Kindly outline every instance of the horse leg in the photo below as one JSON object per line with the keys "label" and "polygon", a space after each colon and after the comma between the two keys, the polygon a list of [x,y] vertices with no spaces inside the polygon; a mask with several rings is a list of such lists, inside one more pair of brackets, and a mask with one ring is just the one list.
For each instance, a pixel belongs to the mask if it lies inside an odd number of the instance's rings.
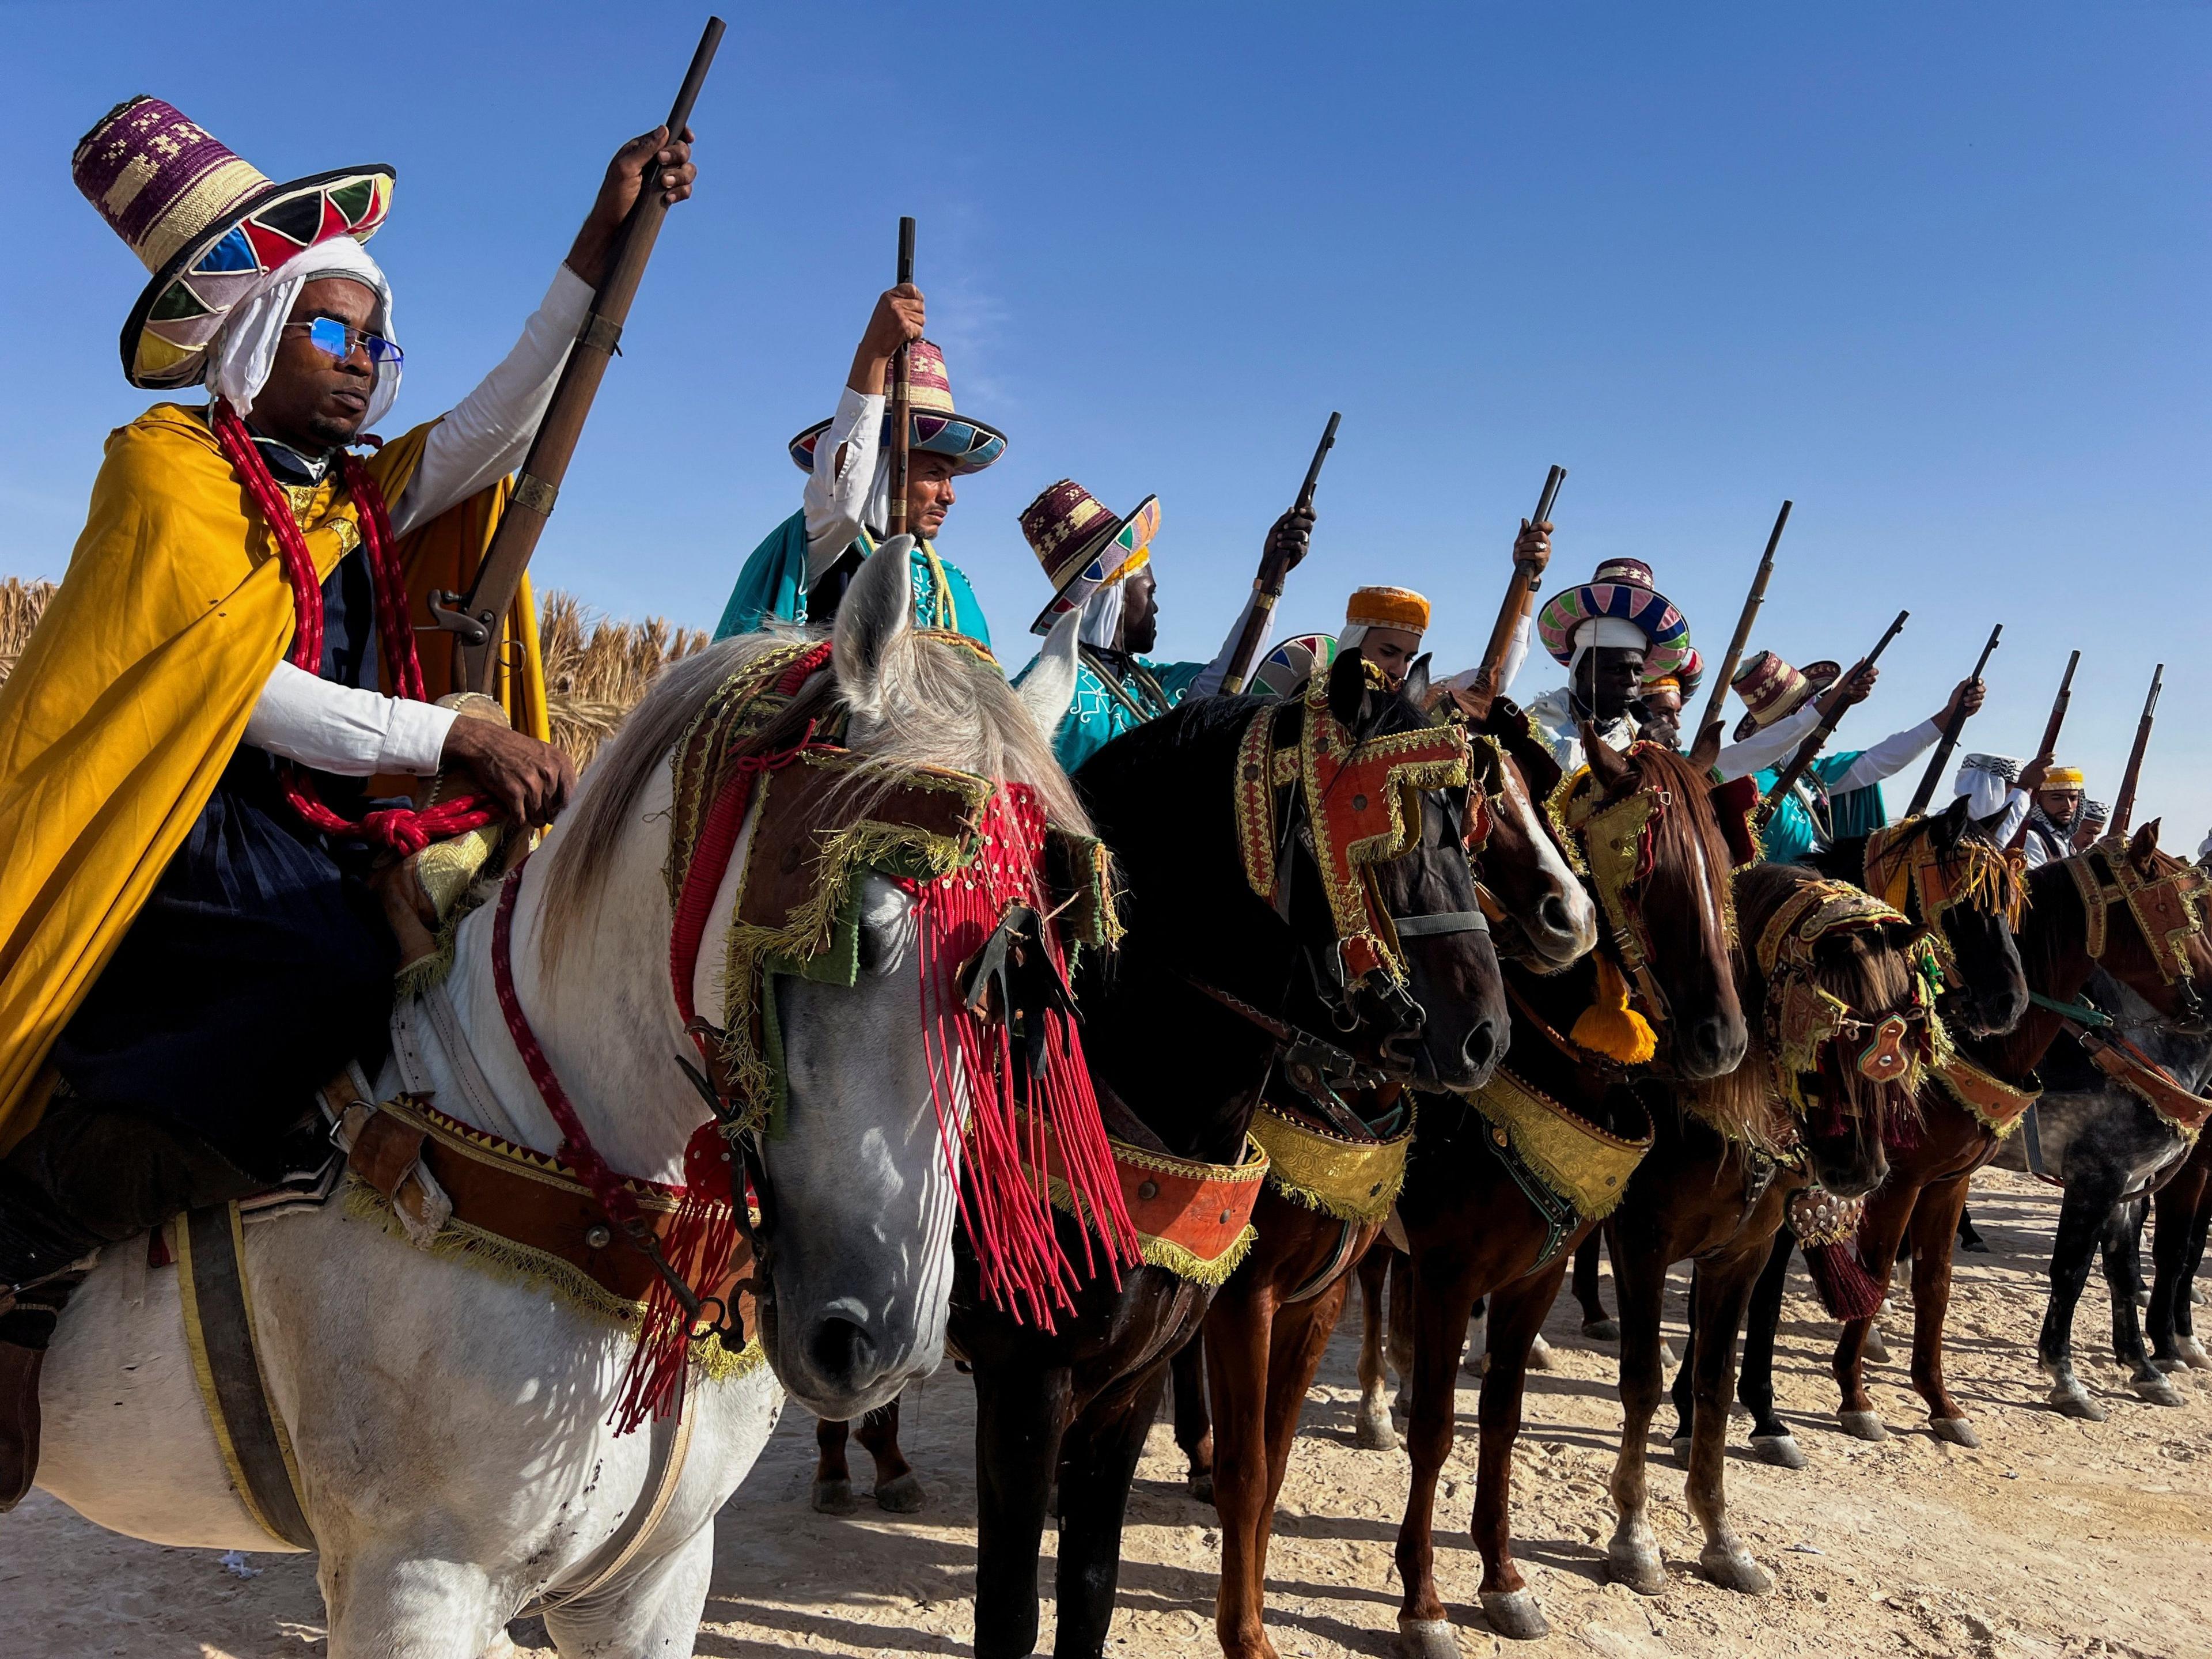
{"label": "horse leg", "polygon": [[2116,1206],[2108,1218],[2103,1242],[2103,1265],[2112,1300],[2114,1353],[2118,1361],[2130,1370],[2130,1383],[2140,1398],[2152,1404],[2179,1407],[2184,1399],[2151,1359],[2142,1336],[2139,1303],[2143,1288],[2139,1251],[2139,1227],[2148,1201],[2140,1198]]}
{"label": "horse leg", "polygon": [[[1764,1595],[1771,1591],[1774,1582],[1728,1524],[1724,1461],[1730,1402],[1735,1385],[1735,1341],[1753,1286],[1765,1267],[1765,1254],[1751,1249],[1731,1259],[1700,1264],[1690,1328],[1695,1333],[1694,1425],[1686,1492],[1688,1507],[1706,1534],[1699,1563],[1709,1579],[1741,1594]],[[1692,1370],[1692,1361],[1686,1358],[1682,1370]]]}
{"label": "horse leg", "polygon": [[845,1421],[817,1419],[817,1464],[811,1492],[811,1504],[816,1511],[835,1515],[853,1514],[856,1507],[852,1488],[847,1454],[849,1424]]}
{"label": "horse leg", "polygon": [[2175,1297],[2175,1323],[2177,1347],[2189,1364],[2197,1369],[2212,1370],[2212,1361],[2194,1333],[2194,1284],[2207,1249],[2208,1231],[2212,1231],[2212,1205],[2201,1202],[2188,1231]]}
{"label": "horse leg", "polygon": [[1647,1439],[1661,1397],[1663,1379],[1661,1349],[1667,1249],[1656,1237],[1636,1239],[1617,1226],[1612,1229],[1616,1295],[1622,1329],[1620,1389],[1625,1419],[1620,1450],[1609,1486],[1618,1513],[1616,1529],[1607,1547],[1607,1577],[1645,1595],[1662,1593],[1667,1583],[1663,1561],[1648,1517]]}
{"label": "horse leg", "polygon": [[[1921,1195],[1920,1189],[1901,1182],[1894,1166],[1889,1181],[1869,1198],[1860,1227],[1859,1243],[1863,1264],[1870,1275],[1884,1285],[1891,1283],[1900,1248]],[[1862,1440],[1881,1441],[1887,1432],[1865,1387],[1864,1369],[1879,1313],[1873,1317],[1845,1322],[1831,1364],[1841,1393],[1838,1417],[1844,1431]],[[1949,1240],[1943,1244],[1948,1257]]]}
{"label": "horse leg", "polygon": [[[507,1618],[507,1597],[489,1583],[480,1567],[459,1562],[410,1557],[396,1543],[388,1547],[325,1551],[319,1559],[318,1577],[327,1610],[328,1659],[477,1659],[502,1638]],[[435,1515],[410,1517],[435,1526]]]}
{"label": "horse leg", "polygon": [[1412,1261],[1412,1273],[1401,1275],[1392,1297],[1394,1322],[1401,1299],[1412,1304],[1407,1311],[1414,1335],[1407,1439],[1412,1469],[1407,1506],[1394,1552],[1405,1590],[1399,1616],[1400,1649],[1405,1659],[1458,1659],[1459,1649],[1433,1577],[1433,1517],[1437,1479],[1451,1449],[1455,1425],[1456,1375],[1474,1297],[1472,1266],[1455,1253],[1435,1249]]}
{"label": "horse leg", "polygon": [[1469,1532],[1485,1562],[1480,1599],[1488,1623],[1498,1634],[1514,1639],[1534,1639],[1548,1634],[1549,1626],[1512,1557],[1510,1544],[1510,1487],[1515,1447],[1522,1421],[1528,1349],[1559,1293],[1567,1265],[1559,1261],[1547,1270],[1501,1289],[1491,1297],[1490,1347],[1492,1361],[1486,1373],[1480,1396],[1478,1477]]}
{"label": "horse leg", "polygon": [[1692,1443],[1694,1418],[1694,1364],[1697,1351],[1698,1294],[1702,1269],[1693,1261],[1686,1321],[1686,1339],[1682,1354],[1668,1395],[1678,1418],[1669,1448],[1678,1465],[1686,1468]]}
{"label": "horse leg", "polygon": [[1363,1316],[1362,1336],[1358,1364],[1361,1394],[1355,1432],[1356,1443],[1365,1449],[1394,1450],[1399,1443],[1387,1399],[1387,1376],[1384,1354],[1385,1289],[1394,1250],[1386,1237],[1379,1237],[1362,1258],[1357,1268]]}
{"label": "horse leg", "polygon": [[1035,1650],[1039,1626],[1037,1567],[1048,1495],[1060,1463],[1060,1443],[1066,1426],[1070,1381],[1067,1371],[1001,1362],[975,1364],[977,1471],[976,1584],[974,1649],[977,1659],[1024,1659]]}
{"label": "horse leg", "polygon": [[1600,1291],[1599,1257],[1603,1241],[1602,1230],[1593,1230],[1578,1247],[1573,1258],[1571,1291],[1584,1316],[1583,1334],[1595,1340],[1618,1341],[1620,1333],[1620,1325],[1607,1314]]}
{"label": "horse leg", "polygon": [[898,1439],[902,1395],[885,1406],[866,1413],[859,1425],[856,1437],[871,1455],[876,1468],[875,1503],[888,1512],[908,1514],[918,1512],[925,1506],[926,1492],[902,1452]]}
{"label": "horse leg", "polygon": [[[1275,1659],[1275,1650],[1264,1629],[1263,1609],[1267,1524],[1273,1494],[1268,1480],[1267,1409],[1270,1389],[1273,1305],[1272,1287],[1261,1286],[1247,1295],[1232,1285],[1216,1298],[1203,1327],[1215,1423],[1212,1479],[1213,1499],[1220,1522],[1221,1554],[1216,1608],[1217,1635],[1225,1659]],[[1176,1383],[1179,1397],[1183,1382],[1179,1371]]]}
{"label": "horse leg", "polygon": [[544,1616],[547,1630],[562,1659],[650,1659],[691,1652],[696,1639],[714,1568],[714,1527],[702,1526],[690,1540],[614,1588],[612,1595],[599,1595]]}
{"label": "horse leg", "polygon": [[1401,1409],[1408,1405],[1404,1397],[1415,1367],[1416,1340],[1414,1273],[1412,1256],[1392,1247],[1389,1253],[1389,1292],[1386,1297],[1387,1358],[1390,1367],[1399,1376]]}
{"label": "horse leg", "polygon": [[1208,1404],[1210,1372],[1206,1358],[1204,1326],[1173,1357],[1170,1364],[1174,1438],[1186,1457],[1190,1495],[1197,1503],[1212,1504],[1216,1501],[1216,1437]]}
{"label": "horse leg", "polygon": [[2048,1273],[2050,1286],[2046,1312],[2038,1340],[2039,1367],[2052,1382],[2049,1401],[2064,1415],[2090,1421],[2104,1421],[2106,1414],[2076,1376],[2073,1365],[2072,1328],[2078,1302],[2087,1280],[2104,1224],[2118,1195],[2104,1170],[2094,1168],[2078,1172],[2064,1190]]}
{"label": "horse leg", "polygon": [[1966,1201],[1970,1178],[1963,1175],[1925,1188],[1916,1206],[1911,1224],[1914,1251],[1912,1271],[1914,1328],[1911,1370],[1913,1384],[1929,1408],[1932,1431],[1940,1438],[1966,1448],[1979,1447],[1978,1437],[1963,1410],[1948,1393],[1942,1372],[1942,1338],[1948,1308],[1958,1218]]}
{"label": "horse leg", "polygon": [[1752,1446],[1755,1456],[1766,1463],[1791,1469],[1805,1468],[1806,1459],[1787,1423],[1776,1411],[1773,1377],[1774,1353],[1789,1270],[1796,1240],[1786,1226],[1778,1231],[1765,1265],[1753,1289],[1747,1316],[1738,1396],[1753,1415]]}
{"label": "horse leg", "polygon": [[1056,1577],[1055,1659],[1102,1659],[1113,1614],[1127,1499],[1148,1431],[1167,1383],[1168,1365],[1161,1361],[1120,1396],[1094,1402],[1070,1431],[1060,1463],[1060,1528]]}
{"label": "horse leg", "polygon": [[2197,1190],[2201,1184],[2193,1160],[2154,1194],[2152,1203],[2156,1219],[2152,1238],[2153,1285],[2147,1322],[2153,1360],[2163,1371],[2180,1369],[2185,1363],[2178,1346],[2177,1304],[2186,1307],[2185,1287],[2178,1270],[2184,1259]]}

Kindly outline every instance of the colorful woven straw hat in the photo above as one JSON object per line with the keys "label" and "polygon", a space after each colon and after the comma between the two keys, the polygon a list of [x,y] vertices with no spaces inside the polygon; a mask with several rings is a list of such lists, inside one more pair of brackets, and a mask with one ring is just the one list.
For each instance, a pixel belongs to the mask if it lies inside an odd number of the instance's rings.
{"label": "colorful woven straw hat", "polygon": [[1148,562],[1150,544],[1159,525],[1158,496],[1148,496],[1128,515],[1116,515],[1073,479],[1062,479],[1045,489],[1019,514],[1019,526],[1055,589],[1054,599],[1032,623],[1032,632],[1045,635],[1062,616],[1080,607],[1103,586],[1135,573]]}
{"label": "colorful woven straw hat", "polygon": [[1794,668],[1771,651],[1762,651],[1749,660],[1731,683],[1748,711],[1736,726],[1733,740],[1739,742],[1792,713],[1841,677],[1840,665],[1826,659],[1808,665],[1802,672]]}
{"label": "colorful woven straw hat", "polygon": [[1678,673],[1690,643],[1687,621],[1677,608],[1656,589],[1650,568],[1638,560],[1622,558],[1601,562],[1589,582],[1563,591],[1544,605],[1537,616],[1538,635],[1545,649],[1562,665],[1573,662],[1575,631],[1589,621],[1609,617],[1628,622],[1646,637],[1644,673],[1652,678]]}
{"label": "colorful woven straw hat", "polygon": [[1647,672],[1642,678],[1641,688],[1646,695],[1667,686],[1675,690],[1686,702],[1696,693],[1702,683],[1704,665],[1701,655],[1694,647],[1686,648],[1679,663],[1668,672],[1656,674]]}
{"label": "colorful woven straw hat", "polygon": [[1430,602],[1419,592],[1400,587],[1379,586],[1359,588],[1349,597],[1345,626],[1393,629],[1419,635],[1426,632],[1431,615]]}
{"label": "colorful woven straw hat", "polygon": [[78,188],[153,274],[122,330],[120,347],[125,374],[132,385],[149,388],[181,388],[204,380],[207,349],[231,310],[263,277],[306,249],[342,234],[366,242],[388,216],[395,173],[390,166],[377,163],[339,169],[279,185],[267,178],[167,102],[142,94],[111,109],[79,143],[71,160],[72,176]]}
{"label": "colorful woven straw hat", "polygon": [[[933,343],[920,338],[910,346],[910,450],[949,455],[955,459],[958,476],[979,471],[1000,458],[1006,445],[1004,434],[978,421],[956,413],[942,353]],[[802,431],[790,441],[789,451],[795,464],[804,471],[812,471],[816,443],[831,422],[826,419]],[[883,430],[883,441],[887,447],[890,438],[890,418],[887,412]]]}
{"label": "colorful woven straw hat", "polygon": [[1315,673],[1327,673],[1337,653],[1337,639],[1324,634],[1306,634],[1286,638],[1269,650],[1255,668],[1247,688],[1254,694],[1287,697],[1296,695]]}

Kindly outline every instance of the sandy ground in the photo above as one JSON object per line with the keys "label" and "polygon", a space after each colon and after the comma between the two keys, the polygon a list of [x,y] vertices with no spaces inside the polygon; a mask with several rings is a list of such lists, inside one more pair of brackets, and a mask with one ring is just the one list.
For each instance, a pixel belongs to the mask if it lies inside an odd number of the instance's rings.
{"label": "sandy ground", "polygon": [[[2212,1656],[2212,1374],[2189,1376],[2180,1410],[2138,1403],[2108,1358],[2109,1306],[2100,1276],[2085,1296],[2076,1333],[2083,1376],[2112,1413],[2106,1425],[2075,1423],[2047,1409],[2032,1354],[2056,1199],[2024,1178],[1993,1172],[1978,1183],[1974,1210],[1995,1255],[1960,1257],[1948,1355],[1954,1387],[1976,1419],[1986,1449],[1966,1452],[1934,1441],[1899,1358],[1875,1370],[1874,1391],[1893,1437],[1869,1445],[1836,1431],[1826,1358],[1834,1337],[1800,1273],[1784,1312],[1777,1382],[1812,1466],[1794,1474],[1749,1462],[1735,1423],[1729,1489],[1741,1531],[1778,1582],[1771,1598],[1735,1597],[1695,1577],[1696,1535],[1663,1448],[1655,1449],[1655,1514],[1674,1583],[1651,1600],[1601,1583],[1601,1560],[1612,1516],[1603,1483],[1619,1434],[1611,1353],[1577,1335],[1579,1316],[1564,1301],[1549,1326],[1556,1368],[1532,1377],[1514,1510],[1518,1550],[1554,1634],[1516,1653],[1653,1659],[1663,1655]],[[907,1656],[967,1653],[972,1629],[972,1415],[965,1381],[947,1371],[907,1405],[906,1443],[931,1492],[921,1516],[819,1517],[807,1506],[812,1425],[793,1413],[720,1521],[718,1569],[696,1653],[727,1659],[794,1653]],[[316,1653],[323,1638],[311,1564],[301,1557],[261,1556],[228,1566],[214,1554],[157,1547],[102,1534],[41,1495],[0,1522],[0,1650],[21,1659],[246,1659]],[[1352,1444],[1354,1334],[1346,1329],[1328,1355],[1294,1454],[1271,1562],[1270,1627],[1284,1659],[1391,1655],[1399,1592],[1390,1554],[1407,1474],[1402,1453],[1362,1453]],[[1211,1628],[1218,1533],[1184,1492],[1180,1455],[1158,1425],[1131,1503],[1114,1659],[1199,1659],[1217,1652]],[[1460,1528],[1472,1496],[1473,1389],[1461,1393],[1462,1441],[1445,1480],[1438,1574],[1469,1655],[1504,1650],[1471,1606],[1480,1565]],[[525,1622],[512,1631],[521,1653],[550,1655],[541,1628]]]}

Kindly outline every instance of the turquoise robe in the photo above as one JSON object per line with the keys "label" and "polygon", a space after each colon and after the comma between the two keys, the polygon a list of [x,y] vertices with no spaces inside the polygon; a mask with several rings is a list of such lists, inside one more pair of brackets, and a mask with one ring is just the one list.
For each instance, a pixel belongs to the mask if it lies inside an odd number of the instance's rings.
{"label": "turquoise robe", "polygon": [[[1162,663],[1139,655],[1129,659],[1157,685],[1158,695],[1135,674],[1121,680],[1121,696],[1118,696],[1087,647],[1081,648],[1074,696],[1054,736],[1052,747],[1063,769],[1070,774],[1112,738],[1180,705],[1209,665],[1202,662]],[[1036,658],[1015,678],[1017,686],[1036,668]]]}
{"label": "turquoise robe", "polygon": [[[1767,861],[1802,864],[1820,847],[1869,833],[1887,822],[1887,812],[1879,782],[1833,797],[1827,795],[1827,786],[1846,774],[1864,751],[1846,751],[1814,759],[1796,787],[1780,801],[1759,835]],[[1762,796],[1779,780],[1779,768],[1759,772],[1755,781]],[[1826,827],[1816,823],[1808,781],[1818,788],[1818,805]]]}
{"label": "turquoise robe", "polygon": [[[714,636],[717,640],[759,630],[769,619],[803,624],[807,619],[805,585],[808,541],[803,508],[774,529],[746,560]],[[919,543],[911,555],[916,623],[923,626],[949,625],[988,647],[991,641],[983,611],[963,573],[936,554],[931,543]],[[874,550],[875,543],[864,531],[855,541],[868,554]]]}

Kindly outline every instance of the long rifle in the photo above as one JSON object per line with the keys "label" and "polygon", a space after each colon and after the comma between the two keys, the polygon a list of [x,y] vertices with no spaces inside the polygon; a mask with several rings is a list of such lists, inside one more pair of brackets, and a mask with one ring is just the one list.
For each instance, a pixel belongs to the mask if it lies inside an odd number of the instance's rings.
{"label": "long rifle", "polygon": [[[1702,757],[1702,763],[1710,767],[1714,756],[1705,754],[1707,733],[1717,732],[1723,720],[1726,696],[1742,656],[1772,574],[1778,544],[1792,510],[1793,501],[1785,499],[1775,520],[1752,585],[1741,611],[1728,651],[1714,684],[1693,745],[1692,754]],[[1711,745],[1717,756],[1717,740]]]}
{"label": "long rifle", "polygon": [[[1266,635],[1275,605],[1284,592],[1288,570],[1281,557],[1270,551],[1265,552],[1254,582],[1255,596],[1231,654],[1222,687],[1223,695],[1238,695],[1243,690]],[[1310,513],[1322,467],[1334,442],[1341,412],[1332,411],[1294,504],[1293,514]]]}
{"label": "long rifle", "polygon": [[[2071,687],[2081,654],[2079,648],[2072,651],[2052,706],[2041,740],[2031,761],[2055,756],[2057,744],[2069,708]],[[2009,844],[2009,850],[2020,850],[2025,844],[2030,825],[2024,816]]]}
{"label": "long rifle", "polygon": [[2139,721],[2131,752],[2118,796],[2113,804],[2109,834],[2123,835],[2129,830],[2140,778],[2141,769],[2154,723],[2155,708],[2162,685],[2163,663],[2157,665]]}
{"label": "long rifle", "polygon": [[[1941,740],[1904,815],[1909,819],[1924,813],[1954,750],[1967,715],[1962,701],[1948,720]],[[1969,684],[1980,680],[1987,663],[1999,642],[2002,623],[1994,624],[1991,633],[1969,679]]]}
{"label": "long rifle", "polygon": [[[1540,586],[1540,578],[1526,565],[1516,562],[1473,688],[1478,698],[1492,699],[1498,694],[1504,660]],[[1554,464],[1550,468],[1533,516],[1523,526],[1548,523],[1559,486],[1568,470]]]}
{"label": "long rifle", "polygon": [[[1788,764],[1760,802],[1759,809],[1762,823],[1808,769],[1835,729],[1848,705],[1839,700],[1802,744]],[[1907,621],[1910,611],[1901,610],[1871,653],[1853,667],[1851,672],[1874,665]]]}
{"label": "long rifle", "polygon": [[[908,526],[908,494],[910,447],[911,344],[902,344],[895,354],[889,412],[892,433],[889,482],[888,534],[892,538],[906,533]],[[898,224],[897,283],[903,288],[914,280],[915,219],[902,216]]]}
{"label": "long rifle", "polygon": [[[437,626],[455,635],[462,687],[489,694],[497,689],[503,623],[550,513],[605,372],[613,355],[667,210],[656,164],[649,164],[640,192],[616,240],[607,274],[569,355],[495,533],[466,595],[435,589],[428,605]],[[665,124],[671,143],[680,143],[726,27],[722,19],[710,16]]]}

